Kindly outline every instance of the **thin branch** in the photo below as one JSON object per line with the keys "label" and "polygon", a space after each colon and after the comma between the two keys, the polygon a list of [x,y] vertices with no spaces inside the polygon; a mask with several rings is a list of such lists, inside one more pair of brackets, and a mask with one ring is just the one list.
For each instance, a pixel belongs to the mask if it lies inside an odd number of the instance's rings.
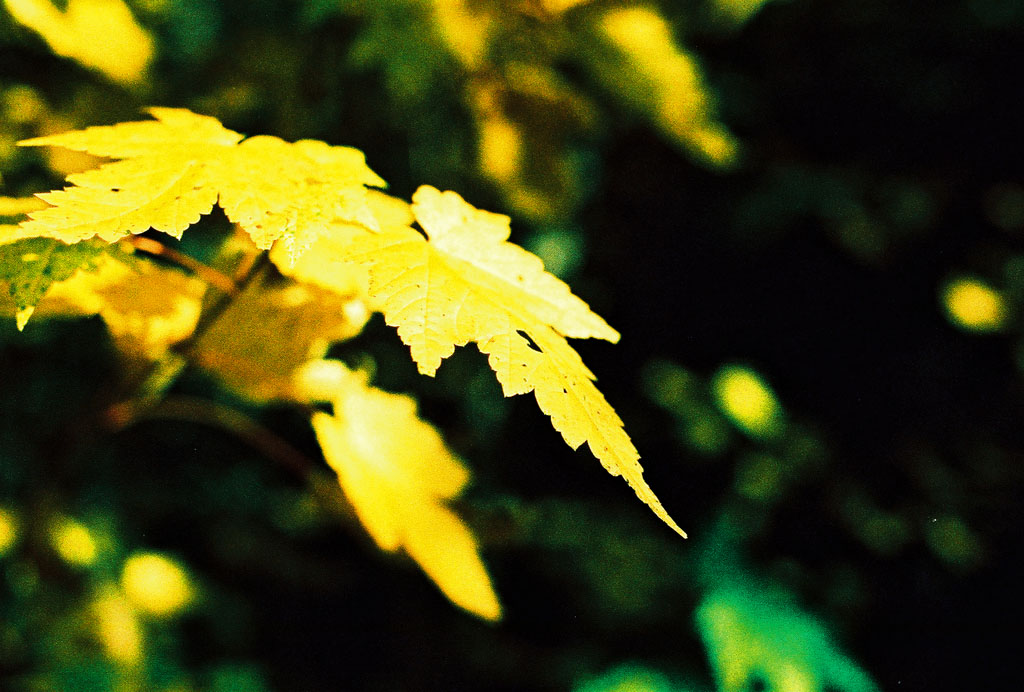
{"label": "thin branch", "polygon": [[146,253],[164,258],[190,271],[204,281],[229,295],[234,295],[238,293],[238,286],[233,279],[213,268],[152,238],[133,235],[125,240],[137,249]]}
{"label": "thin branch", "polygon": [[[155,406],[135,411],[111,411],[111,415],[132,422],[140,420],[174,420],[221,428],[231,433],[270,459],[290,471],[307,484],[317,501],[327,510],[350,521],[355,520],[355,513],[333,475],[322,471],[315,461],[298,450],[283,438],[236,409],[201,398],[182,396],[174,396],[165,399]],[[124,402],[118,406],[122,408],[131,407],[131,402]]]}
{"label": "thin branch", "polygon": [[185,396],[170,396],[155,406],[140,412],[135,420],[152,419],[170,419],[220,427],[229,431],[300,477],[305,479],[314,467],[314,462],[276,434],[236,409],[201,398]]}

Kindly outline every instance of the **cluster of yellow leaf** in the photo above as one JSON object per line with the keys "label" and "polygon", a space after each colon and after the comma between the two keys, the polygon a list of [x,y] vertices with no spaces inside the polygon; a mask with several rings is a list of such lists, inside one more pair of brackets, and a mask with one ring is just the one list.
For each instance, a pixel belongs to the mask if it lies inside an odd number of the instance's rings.
{"label": "cluster of yellow leaf", "polygon": [[348,220],[374,227],[376,222],[366,203],[366,185],[384,186],[384,182],[367,167],[362,152],[307,139],[290,144],[274,137],[262,136],[247,138],[222,126],[216,119],[173,108],[152,108],[156,121],[123,123],[22,141],[27,146],[57,146],[119,160],[67,178],[75,186],[38,196],[53,206],[30,215],[32,219],[22,224],[21,237],[52,237],[70,243],[96,236],[111,243],[128,235],[154,229],[178,237],[218,202],[230,220],[240,225],[263,250],[280,240],[297,258],[332,221]]}
{"label": "cluster of yellow leaf", "polygon": [[[579,142],[596,133],[603,113],[599,103],[564,74],[561,66],[567,62],[588,73],[623,105],[646,118],[698,160],[715,167],[731,165],[738,156],[738,141],[716,117],[714,104],[695,56],[676,37],[673,25],[656,2],[595,2],[591,0],[536,0],[511,4],[497,0],[426,0],[420,4],[430,9],[421,33],[438,39],[436,50],[444,50],[462,72],[463,100],[475,124],[478,169],[494,182],[517,213],[548,222],[563,219],[583,199],[585,186],[577,160]],[[752,14],[765,0],[719,0],[712,4],[716,12],[736,24]],[[388,22],[391,15],[355,3],[352,11],[365,16],[369,25]],[[389,57],[386,42],[381,41],[379,61],[387,66],[392,59],[398,72],[399,59]],[[531,51],[506,51],[501,46],[529,43]],[[390,0],[376,5],[403,5],[403,0]],[[405,41],[424,40],[412,34]],[[415,24],[415,13],[407,12]]]}
{"label": "cluster of yellow leaf", "polygon": [[[266,135],[246,139],[211,118],[180,109],[153,108],[154,121],[126,123],[28,140],[22,144],[60,146],[120,160],[68,177],[73,186],[38,196],[51,205],[0,236],[0,243],[22,238],[45,237],[73,243],[96,237],[111,242],[152,228],[177,237],[217,203],[260,249],[268,250],[281,272],[302,283],[289,289],[254,283],[196,342],[194,356],[229,384],[258,398],[281,396],[315,401],[313,395],[294,392],[292,378],[306,360],[321,364],[326,341],[348,338],[360,329],[366,314],[322,319],[329,291],[341,313],[352,308],[354,297],[361,296],[397,330],[422,373],[432,375],[455,347],[474,342],[486,354],[506,396],[532,392],[556,429],[574,450],[585,442],[610,473],[623,476],[644,502],[675,531],[684,535],[643,479],[639,457],[616,413],[593,384],[594,377],[565,339],[595,337],[617,342],[619,334],[541,265],[540,259],[508,241],[510,218],[474,208],[457,194],[423,186],[414,194],[412,205],[367,187],[384,185],[358,150],[307,140],[291,143]],[[487,618],[500,612],[469,532],[444,505],[465,485],[467,473],[442,445],[434,430],[417,419],[410,400],[368,388],[358,376],[347,374],[319,399],[333,403],[334,415],[316,414],[312,421],[327,458],[372,536],[388,551],[403,547],[455,602]],[[258,340],[231,334],[230,311],[245,315],[242,323],[263,325]],[[441,533],[454,547],[458,569],[442,570]],[[274,348],[274,333],[285,331],[277,339],[296,343]]]}

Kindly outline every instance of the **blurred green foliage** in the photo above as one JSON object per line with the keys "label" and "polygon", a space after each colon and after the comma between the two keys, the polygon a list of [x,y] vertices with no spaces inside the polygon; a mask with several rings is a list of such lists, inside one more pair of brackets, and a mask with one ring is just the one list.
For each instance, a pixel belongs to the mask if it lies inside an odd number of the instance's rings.
{"label": "blurred green foliage", "polygon": [[[369,351],[382,387],[417,393],[423,409],[473,467],[478,487],[458,508],[480,535],[509,617],[491,628],[454,611],[401,559],[382,558],[337,503],[305,423],[274,407],[248,408],[189,370],[172,389],[179,414],[114,431],[101,415],[136,387],[97,319],[48,323],[18,334],[12,319],[0,322],[0,690],[216,691],[379,689],[778,690],[956,689],[1002,685],[1014,671],[1013,617],[1022,490],[1020,418],[1024,353],[1019,307],[1024,301],[1024,173],[1018,148],[1020,75],[1012,67],[1024,46],[1024,11],[1011,0],[943,0],[937,3],[546,0],[293,0],[130,0],[133,17],[153,39],[153,59],[137,80],[115,79],[53,51],[42,37],[0,8],[0,164],[4,198],[50,189],[86,163],[75,153],[18,149],[18,139],[85,125],[136,119],[145,105],[181,106],[218,117],[235,130],[359,146],[402,196],[422,182],[457,190],[477,205],[513,214],[513,232],[625,334],[620,348],[594,352],[594,369],[642,451],[650,482],[695,540],[681,545],[620,494],[618,484],[574,465],[529,405],[504,400],[474,353],[458,353],[434,380],[420,381],[397,339],[379,322],[334,355],[350,361]],[[154,614],[124,581],[138,557],[155,556],[157,592],[182,596]],[[277,451],[203,421],[194,397],[240,412]],[[197,231],[178,248],[202,260],[210,239]]]}

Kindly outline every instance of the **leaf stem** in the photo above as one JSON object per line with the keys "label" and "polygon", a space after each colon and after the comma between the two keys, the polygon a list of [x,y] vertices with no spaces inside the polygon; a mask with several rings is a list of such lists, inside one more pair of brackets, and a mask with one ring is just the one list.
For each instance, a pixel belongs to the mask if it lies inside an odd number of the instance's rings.
{"label": "leaf stem", "polygon": [[139,250],[155,256],[162,257],[190,271],[197,276],[226,294],[233,295],[237,294],[239,289],[237,283],[233,279],[213,268],[152,238],[141,236],[133,235],[126,239],[127,243]]}

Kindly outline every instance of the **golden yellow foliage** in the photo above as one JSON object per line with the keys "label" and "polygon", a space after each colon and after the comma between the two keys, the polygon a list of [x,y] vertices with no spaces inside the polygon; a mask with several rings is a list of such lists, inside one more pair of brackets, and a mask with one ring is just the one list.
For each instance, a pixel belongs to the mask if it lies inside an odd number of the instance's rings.
{"label": "golden yellow foliage", "polygon": [[[355,335],[365,318],[364,294],[372,309],[380,310],[409,347],[420,372],[431,376],[456,347],[473,342],[486,354],[506,396],[534,392],[539,405],[573,450],[585,443],[611,474],[623,476],[641,499],[674,530],[683,535],[644,480],[638,454],[616,413],[594,385],[595,378],[565,339],[594,337],[616,342],[620,336],[532,254],[508,242],[510,218],[474,208],[455,193],[424,186],[414,194],[412,207],[366,187],[384,185],[358,150],[307,140],[291,144],[266,135],[245,139],[213,119],[181,109],[152,108],[155,121],[126,123],[28,140],[22,144],[59,146],[122,160],[68,178],[75,186],[39,196],[54,206],[35,212],[2,242],[24,237],[45,237],[71,243],[96,236],[110,243],[150,228],[178,236],[217,202],[261,250],[276,246],[271,258],[283,272],[311,285],[283,291],[265,304],[246,294],[227,310],[245,324],[263,326],[247,336],[233,326],[223,331],[214,324],[196,352],[230,384],[259,399],[287,395],[283,383],[301,361],[322,355],[325,342]],[[103,315],[114,335],[148,356],[193,333],[202,291],[181,274],[144,264],[148,280],[131,282],[128,268],[109,260],[95,272],[56,285],[51,291],[83,313]],[[314,284],[341,298],[316,298]],[[323,317],[332,302],[338,307],[334,318]],[[409,225],[415,219],[427,237]],[[313,245],[317,256],[305,259]]]}
{"label": "golden yellow foliage", "polygon": [[[339,259],[344,253],[344,249],[352,240],[366,233],[365,227],[349,224],[333,224],[329,230],[321,233],[308,250],[297,259],[292,262],[291,253],[282,245],[275,246],[270,253],[270,258],[281,273],[298,281],[315,285],[335,293],[350,300],[346,307],[354,309],[355,297],[366,299],[368,277],[363,267]],[[368,190],[366,201],[381,229],[403,228],[413,223],[414,218],[407,202],[375,190]]]}
{"label": "golden yellow foliage", "polygon": [[551,417],[554,426],[573,449],[585,442],[610,473],[623,476],[638,495],[668,525],[684,536],[643,479],[637,452],[622,427],[622,421],[593,384],[594,376],[566,341],[566,337],[616,340],[620,337],[561,281],[544,270],[540,258],[506,241],[510,233],[508,217],[476,209],[457,194],[423,186],[413,196],[413,213],[430,240],[411,228],[385,230],[355,239],[343,250],[350,259],[369,267],[371,296],[380,304],[388,324],[395,326],[423,374],[434,375],[442,360],[453,353],[455,346],[476,342],[496,373],[506,397],[533,391],[542,410]]}
{"label": "golden yellow foliage", "polygon": [[129,9],[122,0],[68,0],[64,11],[59,10],[50,0],[4,0],[7,9],[16,20],[41,35],[56,54],[73,59],[85,66],[98,70],[114,81],[129,84],[141,82],[154,53],[153,42],[148,33],[137,24]]}
{"label": "golden yellow foliage", "polygon": [[242,140],[242,135],[224,128],[216,119],[173,108],[151,108],[155,121],[124,123],[22,141],[26,146],[57,146],[121,160],[67,178],[75,186],[38,196],[54,206],[34,213],[21,226],[20,237],[51,237],[70,243],[96,236],[109,242],[153,228],[176,237],[219,202],[229,219],[242,227],[261,250],[280,240],[285,244],[293,261],[309,247],[327,223],[339,220],[375,225],[374,217],[366,203],[366,185],[382,186],[386,183],[367,167],[361,151],[310,140],[288,143],[274,137],[260,136]]}
{"label": "golden yellow foliage", "polygon": [[470,530],[445,503],[458,496],[469,480],[469,472],[450,452],[435,429],[417,416],[415,401],[409,397],[387,393],[367,386],[364,374],[349,372],[338,362],[329,366],[333,382],[329,388],[324,388],[324,361],[320,361],[317,381],[321,396],[329,389],[335,414],[315,413],[311,420],[325,457],[338,476],[342,488],[368,532],[384,551],[405,550],[453,603],[487,620],[498,620],[502,611]]}

